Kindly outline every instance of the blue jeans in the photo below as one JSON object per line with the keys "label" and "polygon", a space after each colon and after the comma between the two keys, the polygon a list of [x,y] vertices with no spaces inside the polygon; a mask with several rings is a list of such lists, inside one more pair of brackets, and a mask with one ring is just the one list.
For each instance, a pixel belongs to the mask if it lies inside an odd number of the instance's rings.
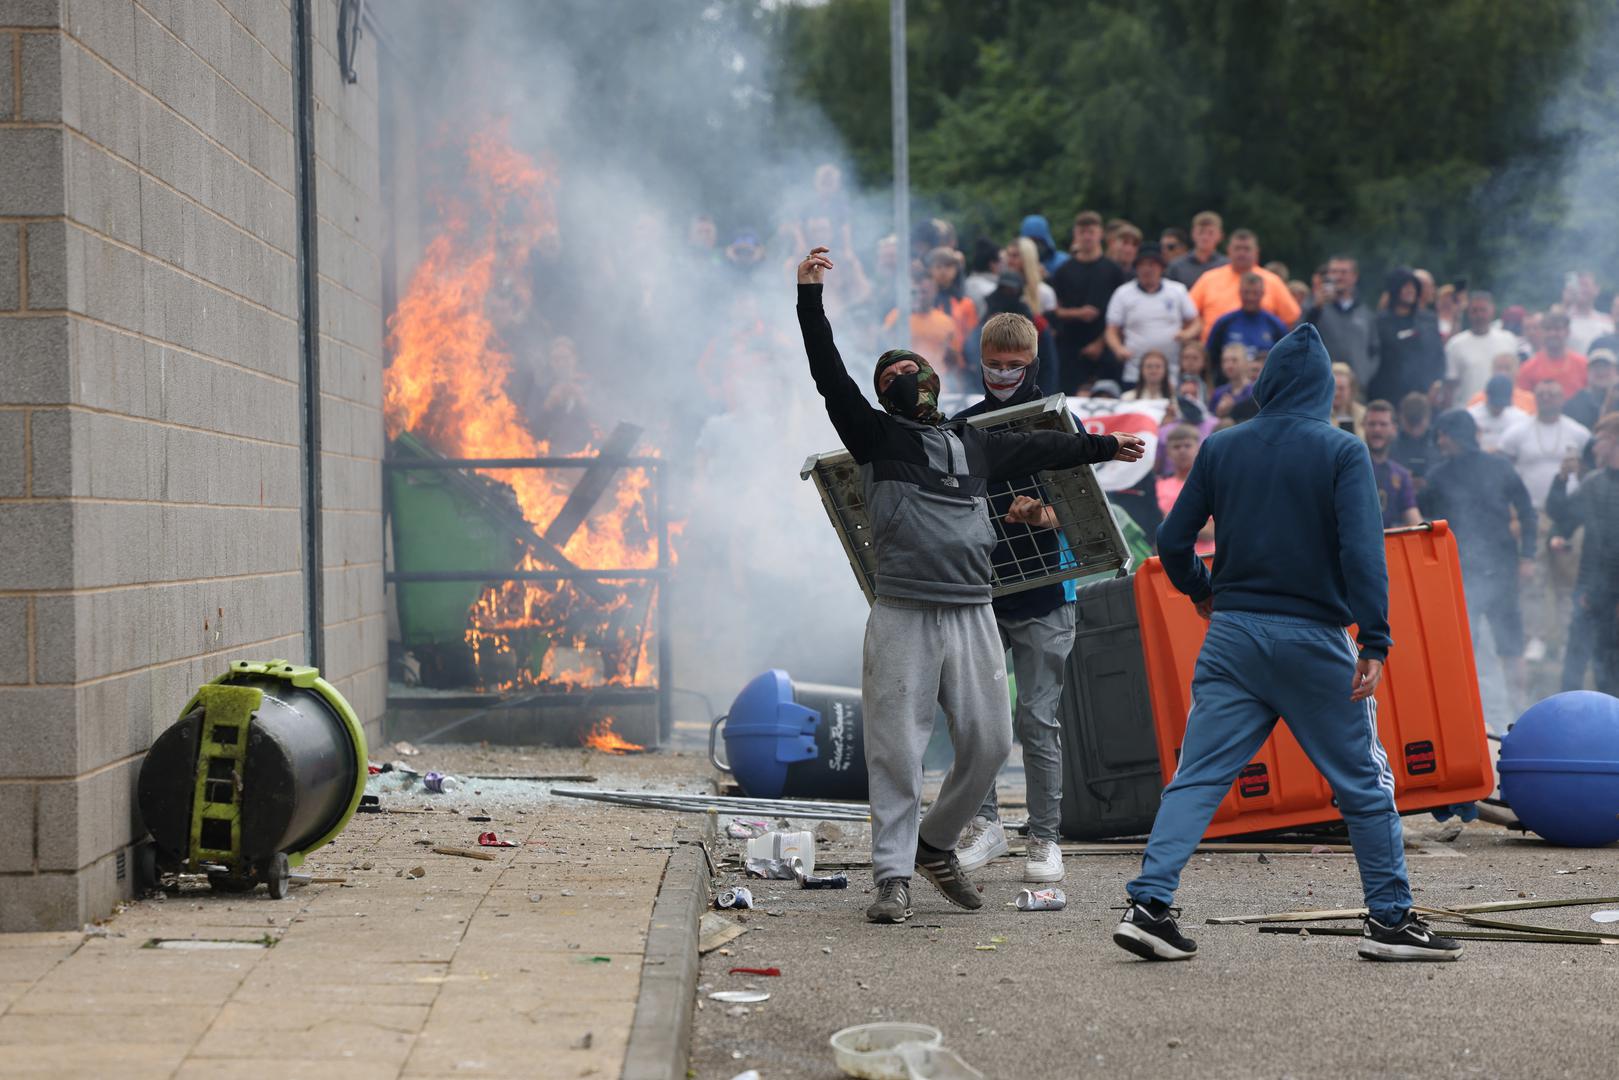
{"label": "blue jeans", "polygon": [[1192,705],[1176,775],[1164,793],[1139,876],[1127,886],[1131,898],[1171,903],[1182,871],[1235,778],[1268,738],[1279,715],[1332,788],[1350,835],[1369,912],[1385,924],[1397,921],[1412,905],[1391,768],[1376,732],[1376,700],[1349,701],[1358,653],[1345,629],[1304,619],[1243,612],[1215,612],[1199,657],[1192,682]]}

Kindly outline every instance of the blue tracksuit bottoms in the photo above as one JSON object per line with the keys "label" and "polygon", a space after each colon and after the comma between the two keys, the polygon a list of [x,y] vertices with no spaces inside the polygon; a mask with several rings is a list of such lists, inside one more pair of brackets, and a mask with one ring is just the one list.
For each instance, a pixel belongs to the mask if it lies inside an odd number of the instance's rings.
{"label": "blue tracksuit bottoms", "polygon": [[1359,653],[1345,629],[1305,619],[1245,612],[1216,611],[1213,617],[1194,672],[1191,709],[1176,774],[1164,793],[1139,876],[1127,886],[1131,898],[1172,903],[1182,871],[1240,770],[1254,758],[1280,716],[1332,788],[1355,851],[1368,910],[1390,926],[1412,906],[1391,768],[1376,732],[1376,700],[1349,701]]}

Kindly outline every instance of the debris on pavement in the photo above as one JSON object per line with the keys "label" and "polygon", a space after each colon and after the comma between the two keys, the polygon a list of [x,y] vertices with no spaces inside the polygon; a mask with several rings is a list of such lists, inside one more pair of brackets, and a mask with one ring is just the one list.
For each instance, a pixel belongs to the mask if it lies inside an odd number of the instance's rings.
{"label": "debris on pavement", "polygon": [[571,1049],[586,1050],[591,1049],[593,1045],[593,1032],[587,1032],[571,1044]]}
{"label": "debris on pavement", "polygon": [[756,1070],[750,1069],[731,1078],[731,1080],[762,1080],[761,1074]]}
{"label": "debris on pavement", "polygon": [[468,815],[466,818],[467,821],[475,823],[488,823],[493,821],[492,816],[481,814],[479,815]]}
{"label": "debris on pavement", "polygon": [[403,741],[398,741],[393,744],[393,748],[395,752],[404,756],[416,756],[421,752],[409,742]]}
{"label": "debris on pavement", "polygon": [[495,832],[491,831],[478,834],[478,845],[485,847],[498,847],[502,848],[519,846],[516,841],[499,839]]}
{"label": "debris on pavement", "polygon": [[836,1065],[847,1076],[888,1080],[903,1080],[914,1073],[903,1056],[904,1049],[935,1050],[943,1046],[943,1033],[938,1029],[924,1024],[892,1022],[876,1022],[842,1029],[831,1035],[830,1042]]}
{"label": "debris on pavement", "polygon": [[708,954],[747,932],[748,928],[737,924],[710,911],[702,915],[699,924],[699,954]]}
{"label": "debris on pavement", "polygon": [[843,837],[843,831],[832,823],[823,821],[817,825],[813,831],[814,838],[819,843],[829,844],[840,841]]}
{"label": "debris on pavement", "polygon": [[780,969],[775,967],[758,968],[754,967],[731,967],[727,973],[732,975],[741,974],[754,975],[764,977],[779,977],[781,973]]}
{"label": "debris on pavement", "polygon": [[781,859],[749,858],[745,864],[746,873],[751,877],[774,880],[795,880],[802,874],[802,865],[797,859],[785,860]]}
{"label": "debris on pavement", "polygon": [[751,890],[744,886],[735,886],[720,891],[716,897],[715,906],[720,909],[751,909],[755,906]]}
{"label": "debris on pavement", "polygon": [[715,813],[733,816],[757,815],[780,816],[804,819],[868,822],[870,818],[869,804],[861,803],[780,799],[759,799],[744,797],[671,792],[568,788],[552,788],[550,793],[555,796],[604,802],[633,808],[692,813]]}
{"label": "debris on pavement", "polygon": [[707,996],[713,1000],[725,1003],[740,1004],[750,1004],[763,1002],[769,1000],[771,996],[769,992],[742,990],[713,991]]}
{"label": "debris on pavement", "polygon": [[1601,910],[1591,914],[1591,920],[1600,923],[1610,923],[1619,922],[1619,910]]}
{"label": "debris on pavement", "polygon": [[751,819],[737,818],[729,822],[726,827],[726,835],[733,839],[750,839],[760,836],[769,831],[769,823],[761,819]]}
{"label": "debris on pavement", "polygon": [[423,778],[423,785],[428,792],[439,794],[449,794],[455,792],[459,786],[453,778],[435,771],[430,771]]}
{"label": "debris on pavement", "polygon": [[828,889],[837,890],[847,888],[848,884],[847,874],[842,873],[818,876],[805,874],[799,877],[800,887],[804,889]]}
{"label": "debris on pavement", "polygon": [[418,865],[404,872],[405,876],[417,879],[424,877],[426,872],[423,866]]}
{"label": "debris on pavement", "polygon": [[433,846],[431,850],[436,853],[485,861],[493,861],[497,858],[494,854],[473,849],[447,846]]}
{"label": "debris on pavement", "polygon": [[1066,907],[1066,896],[1060,888],[1046,888],[1036,890],[1024,889],[1019,892],[1014,903],[1019,911],[1060,911]]}
{"label": "debris on pavement", "polygon": [[750,839],[747,845],[747,857],[750,864],[755,861],[796,862],[802,865],[804,874],[813,874],[815,867],[815,842],[813,834],[807,831],[793,832],[770,832]]}

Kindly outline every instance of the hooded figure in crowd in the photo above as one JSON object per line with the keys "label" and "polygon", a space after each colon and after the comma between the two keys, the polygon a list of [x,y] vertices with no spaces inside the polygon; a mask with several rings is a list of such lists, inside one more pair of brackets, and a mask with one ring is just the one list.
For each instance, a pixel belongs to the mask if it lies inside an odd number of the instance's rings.
{"label": "hooded figure in crowd", "polygon": [[[1349,830],[1369,911],[1358,950],[1364,958],[1396,960],[1452,960],[1462,946],[1431,932],[1413,912],[1391,766],[1376,733],[1376,689],[1389,648],[1388,587],[1381,511],[1371,459],[1364,443],[1331,423],[1335,385],[1330,360],[1314,326],[1306,322],[1285,337],[1271,350],[1253,393],[1260,410],[1251,421],[1212,435],[1202,446],[1180,495],[1157,535],[1164,571],[1210,623],[1194,672],[1191,710],[1175,776],[1165,791],[1138,877],[1128,884],[1129,905],[1113,936],[1117,944],[1148,960],[1185,960],[1196,955],[1195,943],[1181,935],[1170,912],[1181,873],[1231,784],[1270,735],[1279,716],[1330,784]],[[1199,533],[1213,515],[1216,540],[1212,574],[1195,551]],[[1345,628],[1358,625],[1358,645]]]}
{"label": "hooded figure in crowd", "polygon": [[[1418,499],[1425,520],[1447,520],[1457,542],[1467,598],[1468,614],[1475,627],[1487,620],[1516,706],[1525,704],[1526,676],[1523,665],[1525,640],[1520,601],[1520,578],[1527,575],[1535,559],[1539,518],[1523,480],[1509,459],[1480,449],[1476,420],[1466,409],[1450,409],[1435,420],[1438,448],[1444,459],[1430,469]],[[1518,521],[1519,536],[1513,536],[1513,517]]]}
{"label": "hooded figure in crowd", "polygon": [[1043,215],[1031,214],[1022,219],[1019,236],[1029,238],[1035,242],[1041,262],[1048,276],[1069,259],[1068,254],[1056,245],[1047,219]]}
{"label": "hooded figure in crowd", "polygon": [[[873,377],[880,408],[873,408],[845,369],[822,305],[823,275],[833,267],[826,248],[816,247],[798,266],[798,316],[812,376],[836,431],[860,470],[876,557],[875,600],[867,623],[863,660],[862,698],[873,835],[872,865],[878,893],[866,916],[875,923],[901,923],[911,915],[910,881],[913,871],[927,877],[949,901],[968,910],[982,907],[983,897],[961,869],[953,847],[989,792],[1011,748],[1011,721],[1002,645],[991,605],[991,554],[997,540],[986,500],[990,483],[1115,458],[1137,461],[1145,450],[1140,439],[1129,435],[983,432],[961,421],[945,421],[938,409],[939,380],[924,357],[900,348],[882,354]],[[934,803],[920,820],[923,757],[940,706],[948,716],[957,758]]]}
{"label": "hooded figure in crowd", "polygon": [[1377,344],[1378,366],[1368,391],[1368,399],[1399,403],[1410,392],[1428,395],[1436,383],[1442,383],[1445,377],[1444,347],[1435,315],[1420,304],[1422,283],[1412,270],[1402,267],[1391,272],[1387,283],[1388,307],[1377,316]]}

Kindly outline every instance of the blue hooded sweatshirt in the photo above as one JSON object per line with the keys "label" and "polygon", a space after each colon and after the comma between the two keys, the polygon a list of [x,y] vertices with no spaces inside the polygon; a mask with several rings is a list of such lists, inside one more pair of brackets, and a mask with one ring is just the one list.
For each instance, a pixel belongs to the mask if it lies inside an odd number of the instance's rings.
{"label": "blue hooded sweatshirt", "polygon": [[[1255,419],[1212,435],[1200,449],[1184,488],[1157,534],[1161,561],[1174,586],[1197,602],[1213,593],[1214,609],[1298,617],[1336,626],[1358,625],[1361,656],[1382,660],[1391,646],[1388,623],[1388,583],[1380,504],[1369,454],[1362,441],[1330,424],[1334,385],[1329,356],[1314,325],[1305,322],[1271,349],[1253,393],[1260,410]],[[1194,549],[1197,533],[1212,514],[1216,531],[1212,577]]]}
{"label": "blue hooded sweatshirt", "polygon": [[1042,264],[1048,276],[1069,259],[1069,255],[1056,244],[1047,219],[1043,215],[1032,214],[1025,217],[1021,223],[1020,236],[1029,238],[1044,246],[1042,253]]}

